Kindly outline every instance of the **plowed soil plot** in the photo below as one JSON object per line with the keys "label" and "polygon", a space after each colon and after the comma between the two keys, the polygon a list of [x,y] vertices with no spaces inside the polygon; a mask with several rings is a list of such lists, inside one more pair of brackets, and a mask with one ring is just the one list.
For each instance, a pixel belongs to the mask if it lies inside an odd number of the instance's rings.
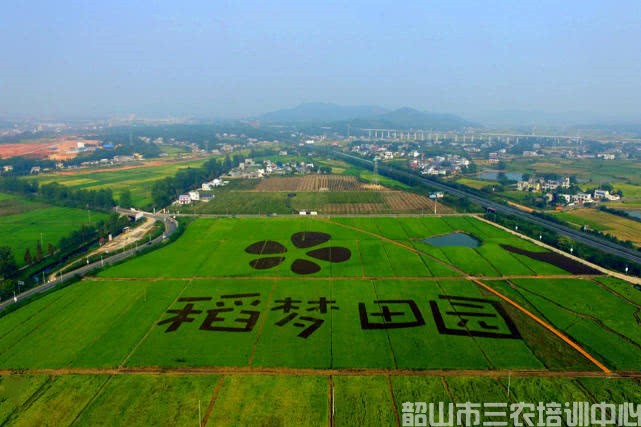
{"label": "plowed soil plot", "polygon": [[551,264],[563,269],[573,274],[591,274],[598,275],[602,273],[586,265],[573,260],[555,252],[533,252],[504,244],[500,244],[501,247],[507,251],[526,256],[533,259]]}
{"label": "plowed soil plot", "polygon": [[255,190],[260,191],[292,191],[307,192],[330,191],[364,191],[362,184],[353,176],[327,175],[308,175],[296,177],[276,177],[268,178],[262,181],[256,186]]}
{"label": "plowed soil plot", "polygon": [[[424,196],[411,193],[401,192],[395,192],[384,193],[385,201],[392,211],[402,211],[407,212],[424,210],[433,211],[434,207],[434,202],[428,198]],[[438,205],[438,213],[449,213],[453,212],[451,208],[443,205]]]}

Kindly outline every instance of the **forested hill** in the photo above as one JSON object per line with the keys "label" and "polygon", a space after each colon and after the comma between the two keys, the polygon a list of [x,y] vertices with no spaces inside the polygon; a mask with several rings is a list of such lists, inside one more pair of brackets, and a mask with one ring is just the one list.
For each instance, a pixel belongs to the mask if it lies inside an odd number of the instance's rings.
{"label": "forested hill", "polygon": [[308,103],[292,108],[280,110],[264,114],[256,118],[264,123],[319,125],[325,125],[337,129],[344,129],[348,127],[357,128],[425,129],[430,129],[443,131],[458,130],[468,127],[478,127],[481,126],[453,114],[432,113],[420,111],[412,108],[405,107],[390,111],[380,107],[372,106],[342,106],[334,104],[314,103]]}

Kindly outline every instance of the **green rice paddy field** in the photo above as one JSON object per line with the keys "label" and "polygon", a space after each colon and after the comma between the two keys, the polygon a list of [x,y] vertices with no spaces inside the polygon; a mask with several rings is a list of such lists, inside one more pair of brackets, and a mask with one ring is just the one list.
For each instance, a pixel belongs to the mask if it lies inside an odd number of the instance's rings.
{"label": "green rice paddy field", "polygon": [[[544,250],[472,217],[197,219],[176,242],[45,296],[0,319],[0,425],[78,424],[83,425],[192,425],[199,422],[214,425],[357,425],[399,425],[403,402],[630,402],[641,403],[641,384],[635,374],[641,365],[641,331],[637,317],[641,307],[641,292],[619,279],[591,274],[572,274],[557,265],[505,250],[501,243],[538,253]],[[455,231],[469,233],[480,241],[480,247],[435,247],[421,240]],[[584,350],[587,357],[534,319],[539,319]]]}
{"label": "green rice paddy field", "polygon": [[83,224],[94,223],[108,217],[106,213],[73,208],[59,207],[40,202],[33,201],[17,196],[0,193],[0,246],[7,246],[12,249],[18,266],[24,265],[24,254],[28,247],[33,257],[36,253],[36,243],[42,238],[42,249],[46,253],[49,242],[55,246],[61,238],[80,228]]}
{"label": "green rice paddy field", "polygon": [[201,166],[207,159],[199,159],[165,164],[161,165],[99,172],[90,170],[78,172],[72,175],[50,174],[43,174],[28,179],[35,179],[42,184],[55,182],[74,189],[96,189],[107,187],[111,189],[117,199],[122,189],[130,189],[132,200],[135,206],[144,206],[151,203],[151,188],[155,180],[175,175],[179,169],[189,167],[196,168]]}

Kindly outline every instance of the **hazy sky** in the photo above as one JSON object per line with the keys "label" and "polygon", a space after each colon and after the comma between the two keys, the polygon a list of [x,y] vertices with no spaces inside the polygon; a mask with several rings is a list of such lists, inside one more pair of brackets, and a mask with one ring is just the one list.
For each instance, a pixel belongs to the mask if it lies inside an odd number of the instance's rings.
{"label": "hazy sky", "polygon": [[588,111],[604,114],[641,118],[641,1],[629,1],[386,1],[218,1],[14,1],[6,0],[0,3],[0,114],[73,116],[136,114],[142,116],[194,115],[202,117],[239,117],[308,102],[332,102],[349,105],[372,104],[388,107],[410,106],[428,111],[465,113],[500,110]]}

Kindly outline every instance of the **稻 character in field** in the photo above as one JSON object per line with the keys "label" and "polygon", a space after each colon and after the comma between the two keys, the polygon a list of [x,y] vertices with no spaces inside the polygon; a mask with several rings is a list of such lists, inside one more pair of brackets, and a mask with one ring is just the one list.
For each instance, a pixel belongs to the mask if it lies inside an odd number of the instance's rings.
{"label": "\u7a3b character in field", "polygon": [[[260,315],[260,311],[250,309],[260,304],[259,293],[248,293],[242,294],[222,295],[216,303],[217,308],[207,310],[208,315],[201,325],[199,329],[209,331],[238,332],[248,332],[252,331],[257,322]],[[243,307],[247,302],[248,309],[239,309],[239,317],[228,316],[224,316],[224,313],[231,313],[235,311],[237,307]],[[226,306],[227,302],[233,301],[233,306]],[[233,321],[232,326],[229,325],[229,321]],[[237,327],[236,323],[242,325]],[[251,301],[244,300],[251,299]]]}
{"label": "\u7a3b character in field", "polygon": [[211,297],[188,297],[177,300],[180,302],[190,302],[181,309],[173,309],[167,310],[167,313],[172,313],[176,315],[158,322],[158,325],[170,324],[164,332],[175,332],[184,322],[191,323],[196,319],[192,316],[202,313],[202,310],[194,310],[194,302],[201,301],[207,301],[211,300]]}

